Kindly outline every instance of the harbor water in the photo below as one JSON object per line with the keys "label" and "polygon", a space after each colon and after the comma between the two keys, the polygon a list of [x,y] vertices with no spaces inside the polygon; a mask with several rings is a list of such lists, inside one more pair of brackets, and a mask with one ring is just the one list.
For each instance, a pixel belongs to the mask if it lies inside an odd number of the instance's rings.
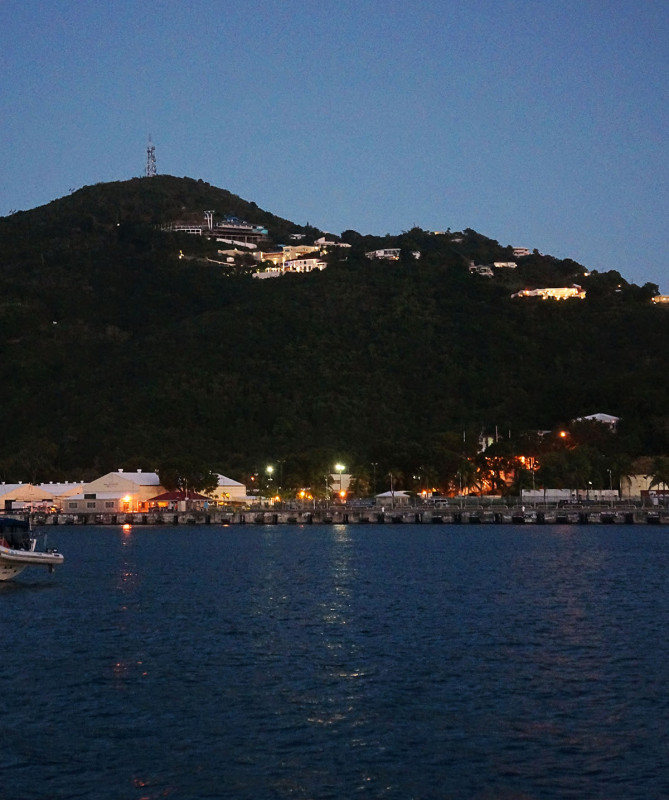
{"label": "harbor water", "polygon": [[305,526],[59,527],[48,531],[48,546],[58,546],[66,561],[53,575],[33,568],[1,586],[3,690],[0,696],[0,799],[5,800],[135,800],[228,798],[235,800],[390,798],[394,800],[604,798],[669,798],[669,529],[665,526],[526,526],[316,525]]}

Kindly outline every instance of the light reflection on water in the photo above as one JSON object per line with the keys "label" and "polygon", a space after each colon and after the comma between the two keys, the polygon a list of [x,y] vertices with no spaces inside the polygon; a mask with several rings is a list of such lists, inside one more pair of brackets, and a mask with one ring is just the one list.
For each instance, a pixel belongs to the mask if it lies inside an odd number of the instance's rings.
{"label": "light reflection on water", "polygon": [[666,741],[669,607],[667,576],[669,541],[665,530],[634,527],[387,526],[230,527],[138,529],[62,528],[55,538],[67,561],[53,577],[24,579],[0,590],[5,620],[5,675],[26,675],[1,696],[6,747],[0,750],[0,797],[57,798],[348,798],[357,794],[373,798],[649,798],[669,796]]}

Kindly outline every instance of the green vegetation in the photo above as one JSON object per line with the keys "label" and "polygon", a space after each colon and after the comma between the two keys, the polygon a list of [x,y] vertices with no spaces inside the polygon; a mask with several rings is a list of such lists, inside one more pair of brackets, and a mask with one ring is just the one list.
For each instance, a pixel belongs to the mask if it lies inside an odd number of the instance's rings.
{"label": "green vegetation", "polygon": [[[471,230],[438,235],[415,229],[394,237],[369,237],[350,230],[341,237],[353,247],[329,253],[326,271],[257,282],[241,271],[205,262],[217,247],[197,237],[159,231],[160,225],[213,208],[268,227],[273,243],[286,242],[291,233],[305,233],[308,243],[321,232],[295,225],[200,181],[162,176],[89,187],[35,210],[0,219],[0,372],[3,388],[0,476],[3,480],[53,480],[63,477],[93,477],[118,467],[168,470],[205,479],[212,469],[246,480],[277,458],[283,460],[283,486],[319,486],[338,458],[353,469],[361,486],[371,487],[374,462],[380,491],[390,470],[397,478],[396,488],[481,482],[481,470],[470,475],[479,433],[499,431],[497,462],[486,463],[491,485],[498,483],[506,460],[528,447],[527,431],[562,427],[576,417],[601,411],[622,417],[619,434],[582,443],[580,454],[590,466],[573,464],[573,445],[548,458],[542,469],[583,474],[607,488],[610,468],[640,455],[662,457],[669,453],[669,326],[666,311],[647,302],[658,287],[629,285],[618,273],[586,274],[582,265],[535,254],[518,259],[518,270],[500,270],[493,279],[469,275],[468,265],[513,260],[512,250]],[[509,295],[521,288],[575,283],[589,291],[585,301],[512,300]],[[400,246],[399,262],[369,261],[365,250]]]}

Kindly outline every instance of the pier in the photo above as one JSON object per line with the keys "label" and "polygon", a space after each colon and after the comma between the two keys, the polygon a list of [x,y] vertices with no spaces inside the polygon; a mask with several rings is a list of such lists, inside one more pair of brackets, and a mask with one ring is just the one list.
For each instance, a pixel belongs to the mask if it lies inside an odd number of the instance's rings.
{"label": "pier", "polygon": [[518,508],[492,505],[428,509],[419,507],[395,509],[328,507],[317,509],[282,510],[260,509],[195,511],[97,514],[53,514],[35,513],[28,516],[33,525],[65,526],[70,525],[130,525],[134,526],[177,525],[300,525],[419,524],[436,525],[508,524],[548,525],[631,524],[669,525],[669,508],[645,508],[633,507],[615,508],[589,507]]}

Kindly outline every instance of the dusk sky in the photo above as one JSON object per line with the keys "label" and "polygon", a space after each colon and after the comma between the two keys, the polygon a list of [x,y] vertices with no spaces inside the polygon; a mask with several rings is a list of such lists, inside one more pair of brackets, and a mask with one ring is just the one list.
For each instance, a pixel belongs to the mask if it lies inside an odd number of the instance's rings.
{"label": "dusk sky", "polygon": [[667,173],[669,4],[666,0],[428,0],[419,3],[297,0],[138,2],[0,0],[1,132],[0,215],[42,205],[86,184],[127,179],[144,173],[148,133],[156,144],[157,172],[203,179],[290,220],[335,233],[351,228],[371,234],[399,233],[416,225],[427,230],[472,228],[501,242],[579,261],[591,270],[617,269],[628,281],[656,283],[669,294]]}

